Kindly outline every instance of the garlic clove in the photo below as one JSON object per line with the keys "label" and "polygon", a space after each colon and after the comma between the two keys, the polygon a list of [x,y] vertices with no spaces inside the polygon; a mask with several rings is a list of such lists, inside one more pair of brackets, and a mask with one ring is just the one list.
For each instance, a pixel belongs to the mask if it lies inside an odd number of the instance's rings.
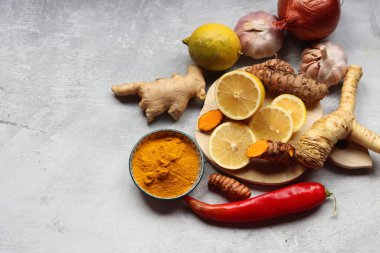
{"label": "garlic clove", "polygon": [[347,72],[347,68],[346,66],[341,64],[334,60],[330,60],[328,61],[324,61],[322,67],[321,65],[321,70],[319,75],[322,79],[324,75],[325,76],[326,82],[333,84],[339,83],[344,77],[346,72]]}
{"label": "garlic clove", "polygon": [[302,73],[304,73],[317,81],[325,83],[329,85],[334,85],[339,83],[344,77],[346,73],[347,69],[347,57],[342,47],[339,46],[328,41],[324,41],[316,44],[311,45],[311,47],[303,50],[301,57],[300,69]]}
{"label": "garlic clove", "polygon": [[312,62],[314,63],[310,63],[308,67],[307,65],[307,71],[305,73],[306,75],[311,76],[317,76],[320,70],[320,67],[318,63],[316,62]]}

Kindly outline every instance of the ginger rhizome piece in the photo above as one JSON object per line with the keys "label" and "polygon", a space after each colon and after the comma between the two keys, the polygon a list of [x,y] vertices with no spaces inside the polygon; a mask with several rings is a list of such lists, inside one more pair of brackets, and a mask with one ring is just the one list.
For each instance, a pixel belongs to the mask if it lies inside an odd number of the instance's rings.
{"label": "ginger rhizome piece", "polygon": [[261,80],[266,89],[275,94],[291,94],[297,96],[305,102],[310,103],[316,102],[324,98],[328,92],[328,87],[326,84],[318,82],[303,74],[295,75],[293,68],[287,63],[281,60],[273,59],[260,64],[256,64],[250,67],[246,68],[246,71],[255,75]]}
{"label": "ginger rhizome piece", "polygon": [[183,76],[174,73],[170,78],[160,78],[150,82],[146,82],[126,83],[112,86],[112,91],[118,96],[125,96],[138,94],[142,99],[139,104],[140,109],[145,110],[148,123],[152,122],[155,117],[167,111],[172,118],[176,120],[180,118],[187,106],[190,99],[194,97],[204,100],[206,96],[205,89],[205,81],[202,74],[202,70],[198,67],[194,65],[190,65],[187,70],[187,74]]}
{"label": "ginger rhizome piece", "polygon": [[211,110],[207,112],[200,116],[200,117],[198,120],[198,129],[201,131],[207,132],[212,130],[216,127],[221,123],[223,119],[223,115],[221,111],[217,109],[218,110]]}
{"label": "ginger rhizome piece", "polygon": [[362,75],[362,68],[357,65],[350,65],[344,80],[339,107],[337,110],[323,117],[314,123],[310,129],[299,139],[296,152],[297,159],[304,167],[316,169],[321,168],[330,153],[332,148],[339,140],[346,139],[360,145],[377,153],[380,153],[380,136],[376,133],[359,124],[355,119],[354,113],[356,92],[359,81]]}
{"label": "ginger rhizome piece", "polygon": [[216,173],[212,173],[209,177],[208,183],[209,187],[219,190],[229,198],[233,200],[240,200],[247,199],[250,197],[251,193],[249,188],[243,184],[239,182],[234,179],[224,175]]}
{"label": "ginger rhizome piece", "polygon": [[247,150],[247,156],[250,158],[261,159],[281,164],[286,166],[291,163],[295,155],[295,149],[292,145],[285,143],[277,141],[265,140],[259,140],[251,145]]}

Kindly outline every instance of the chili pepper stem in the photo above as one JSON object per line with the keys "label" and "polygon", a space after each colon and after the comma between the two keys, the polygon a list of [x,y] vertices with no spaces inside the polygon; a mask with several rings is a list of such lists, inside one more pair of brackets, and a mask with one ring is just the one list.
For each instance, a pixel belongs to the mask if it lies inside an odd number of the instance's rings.
{"label": "chili pepper stem", "polygon": [[334,201],[334,206],[333,215],[334,217],[337,213],[337,203],[335,195],[331,192],[326,189],[325,188],[326,196],[327,197],[333,196],[332,197]]}

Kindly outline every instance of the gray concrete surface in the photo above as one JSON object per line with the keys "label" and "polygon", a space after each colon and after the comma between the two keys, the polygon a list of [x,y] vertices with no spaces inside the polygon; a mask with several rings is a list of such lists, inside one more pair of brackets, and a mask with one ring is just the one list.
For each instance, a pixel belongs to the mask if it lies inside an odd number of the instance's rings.
{"label": "gray concrete surface", "polygon": [[[239,17],[250,11],[261,10],[276,13],[276,0],[206,1],[34,1],[0,0],[0,253],[43,252],[378,252],[380,248],[380,156],[373,153],[374,169],[364,171],[349,171],[327,164],[324,169],[309,172],[297,181],[318,181],[326,185],[337,196],[339,212],[332,218],[333,202],[328,201],[314,212],[256,224],[227,225],[205,222],[186,209],[181,202],[162,203],[143,196],[133,184],[128,171],[128,157],[134,143],[146,132],[161,128],[171,128],[183,130],[191,135],[202,103],[193,101],[181,119],[174,123],[168,116],[162,116],[148,126],[145,118],[138,108],[138,98],[117,101],[110,90],[110,85],[121,82],[147,80],[169,75],[173,72],[184,72],[190,60],[186,48],[180,41],[198,26],[207,22],[218,22],[234,27]],[[356,112],[360,122],[380,133],[380,110],[379,100],[380,88],[380,2],[373,0],[353,1],[345,0],[341,20],[336,32],[328,39],[340,44],[347,50],[349,62],[363,65],[364,76],[360,84]],[[300,49],[306,45],[287,37],[285,46],[279,55],[296,66],[299,60]],[[207,190],[205,178],[193,194],[203,200],[216,203],[224,201],[221,197]],[[323,103],[325,112],[332,111],[338,104],[339,89],[333,89]],[[254,195],[273,189],[252,185]],[[242,58],[235,67],[254,63],[251,59]],[[207,80],[210,85],[217,76],[208,74]],[[214,170],[207,164],[206,177]]]}

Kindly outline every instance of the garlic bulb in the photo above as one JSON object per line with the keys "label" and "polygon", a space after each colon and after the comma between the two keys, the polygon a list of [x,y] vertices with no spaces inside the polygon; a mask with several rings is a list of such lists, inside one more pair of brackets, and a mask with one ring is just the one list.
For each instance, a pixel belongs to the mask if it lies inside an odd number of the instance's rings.
{"label": "garlic bulb", "polygon": [[252,58],[257,59],[274,56],[278,50],[282,47],[283,41],[283,31],[278,30],[273,24],[273,22],[278,20],[276,16],[267,13],[263,11],[249,13],[241,18],[239,20],[234,30],[239,37],[241,44],[243,54]]}
{"label": "garlic bulb", "polygon": [[326,83],[329,86],[337,84],[343,79],[347,71],[347,57],[342,47],[338,45],[332,43],[328,41],[324,41],[313,45],[309,48],[303,50],[301,58],[300,68],[301,72],[320,82]]}

